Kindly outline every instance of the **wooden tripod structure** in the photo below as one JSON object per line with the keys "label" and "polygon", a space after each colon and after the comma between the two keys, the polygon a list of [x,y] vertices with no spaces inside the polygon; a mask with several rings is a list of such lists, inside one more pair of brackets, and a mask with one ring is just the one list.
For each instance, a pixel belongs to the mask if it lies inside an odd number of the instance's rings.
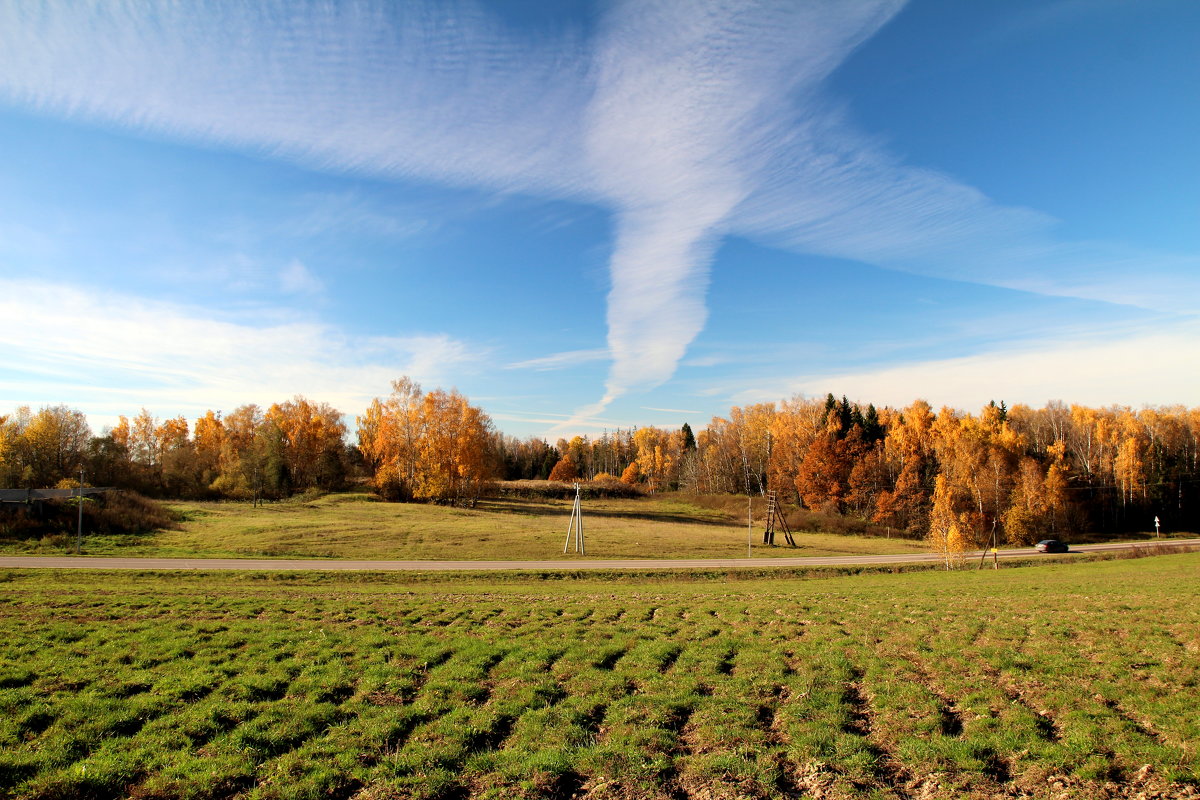
{"label": "wooden tripod structure", "polygon": [[580,555],[585,555],[585,547],[581,507],[581,494],[579,485],[575,484],[576,492],[570,521],[564,546],[563,554],[567,554],[571,541],[573,532],[575,537],[575,549]]}
{"label": "wooden tripod structure", "polygon": [[795,542],[780,507],[775,490],[767,490],[767,508],[763,544],[774,545],[776,530],[782,530],[786,543],[795,548]]}

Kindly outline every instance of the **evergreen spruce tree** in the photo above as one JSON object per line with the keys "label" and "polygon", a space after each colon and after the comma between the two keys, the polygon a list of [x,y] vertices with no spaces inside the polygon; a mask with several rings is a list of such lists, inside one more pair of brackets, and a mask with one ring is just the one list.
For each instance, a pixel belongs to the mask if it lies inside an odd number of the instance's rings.
{"label": "evergreen spruce tree", "polygon": [[685,452],[695,450],[697,446],[693,432],[689,424],[686,422],[681,426],[682,440],[683,438],[682,447]]}

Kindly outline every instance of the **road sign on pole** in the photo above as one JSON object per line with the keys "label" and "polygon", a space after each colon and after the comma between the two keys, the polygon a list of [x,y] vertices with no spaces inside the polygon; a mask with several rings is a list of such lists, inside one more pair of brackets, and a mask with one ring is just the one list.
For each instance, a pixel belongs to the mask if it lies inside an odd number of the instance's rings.
{"label": "road sign on pole", "polygon": [[1156,532],[1156,538],[1160,538],[1160,520],[1158,516],[1155,516],[1154,521]]}

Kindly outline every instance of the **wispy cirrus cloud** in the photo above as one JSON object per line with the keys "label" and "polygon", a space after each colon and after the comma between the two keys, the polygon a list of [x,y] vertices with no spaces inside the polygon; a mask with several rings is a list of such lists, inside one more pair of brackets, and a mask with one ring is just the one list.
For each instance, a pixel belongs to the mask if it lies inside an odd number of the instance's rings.
{"label": "wispy cirrus cloud", "polygon": [[533,35],[514,30],[474,2],[320,3],[151,0],[86,4],[0,0],[0,100],[25,108],[296,161],[311,167],[593,202],[612,211],[616,221],[607,310],[607,349],[612,362],[602,399],[578,414],[594,418],[618,396],[667,381],[706,322],[708,271],[719,237],[734,233],[796,251],[837,256],[901,270],[1037,291],[1195,312],[1200,292],[1200,261],[1192,254],[1154,254],[1059,238],[1055,220],[1035,210],[1003,206],[950,176],[902,162],[852,124],[823,88],[829,74],[903,8],[904,0],[820,0],[729,4],[712,0],[617,2],[606,8],[595,36],[565,28]]}
{"label": "wispy cirrus cloud", "polygon": [[[544,435],[552,440],[556,435],[565,436],[572,436],[590,432],[611,432],[621,429],[629,430],[637,427],[639,422],[592,415],[581,415],[577,412],[572,414],[534,413],[515,412],[501,409],[490,413],[492,419],[502,422],[512,422],[528,425],[546,426],[548,432]],[[562,428],[569,423],[569,428]]]}
{"label": "wispy cirrus cloud", "polygon": [[610,352],[604,348],[568,351],[557,353],[542,357],[515,362],[506,365],[505,369],[530,369],[540,371],[548,371],[561,369],[582,364],[605,360],[610,358]]}
{"label": "wispy cirrus cloud", "polygon": [[664,408],[641,406],[645,410],[654,411],[658,412],[678,414],[698,414],[703,412],[696,410],[691,410],[668,408]]}
{"label": "wispy cirrus cloud", "polygon": [[473,3],[342,4],[205,0],[184,4],[162,1],[84,5],[65,2],[30,4],[10,0],[0,5],[0,94],[12,102],[52,113],[105,122],[196,141],[246,148],[318,167],[505,189],[572,185],[578,172],[563,172],[580,137],[560,135],[578,119],[589,91],[580,43],[568,33],[536,43],[508,32],[487,12]]}
{"label": "wispy cirrus cloud", "polygon": [[1050,295],[1088,299],[1184,313],[1200,312],[1200,259],[1199,255],[1156,252],[1112,242],[1064,240],[1056,234],[1057,219],[1033,209],[998,205],[981,192],[935,170],[904,164],[851,126],[840,111],[818,96],[812,101],[812,115],[794,125],[789,146],[779,152],[770,177],[731,215],[730,228],[762,243],[798,252],[820,254],[933,277],[973,282]]}
{"label": "wispy cirrus cloud", "polygon": [[280,287],[285,293],[294,294],[319,294],[324,288],[324,282],[318,277],[304,264],[298,260],[293,260],[280,270],[278,275]]}
{"label": "wispy cirrus cloud", "polygon": [[130,413],[144,406],[163,413],[197,415],[209,408],[228,410],[247,402],[268,403],[289,398],[299,387],[347,413],[358,413],[373,396],[386,394],[391,381],[404,373],[430,384],[446,380],[447,370],[477,362],[484,353],[447,336],[347,337],[329,326],[302,320],[221,319],[194,308],[139,299],[125,294],[86,292],[56,284],[0,279],[0,348],[7,354],[0,375],[0,394],[13,404],[82,403],[101,418]]}
{"label": "wispy cirrus cloud", "polygon": [[353,192],[308,193],[295,198],[293,212],[274,227],[277,233],[296,238],[307,238],[333,234],[337,235],[348,234],[396,240],[409,238],[427,232],[432,226],[431,221],[416,208],[389,206],[382,207]]}

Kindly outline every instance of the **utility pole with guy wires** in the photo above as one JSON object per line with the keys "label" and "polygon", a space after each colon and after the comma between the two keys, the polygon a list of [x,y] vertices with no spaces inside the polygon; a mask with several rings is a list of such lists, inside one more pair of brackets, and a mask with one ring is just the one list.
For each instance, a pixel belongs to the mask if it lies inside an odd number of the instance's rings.
{"label": "utility pole with guy wires", "polygon": [[585,548],[581,508],[581,492],[580,485],[575,483],[575,495],[571,518],[564,547],[563,553],[567,554],[573,532],[575,536],[575,551],[585,556]]}

